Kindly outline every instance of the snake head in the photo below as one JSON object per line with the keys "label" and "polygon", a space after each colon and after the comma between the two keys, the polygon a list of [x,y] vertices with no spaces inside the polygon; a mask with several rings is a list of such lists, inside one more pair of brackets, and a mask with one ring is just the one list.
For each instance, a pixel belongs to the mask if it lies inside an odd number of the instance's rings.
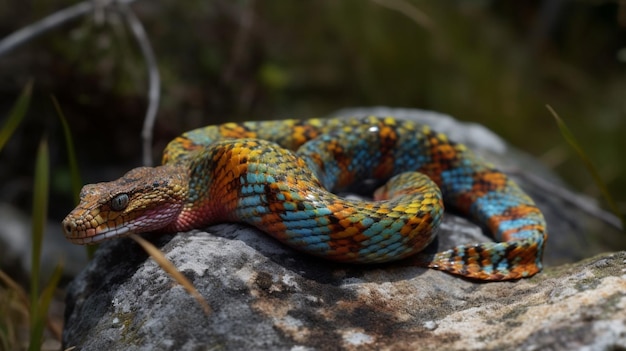
{"label": "snake head", "polygon": [[62,222],[66,238],[74,244],[94,244],[109,239],[135,233],[143,233],[163,228],[174,222],[183,207],[187,192],[186,172],[175,169],[175,166],[165,165],[157,167],[142,167],[133,169],[117,180],[109,182],[85,185],[81,191],[79,204]]}

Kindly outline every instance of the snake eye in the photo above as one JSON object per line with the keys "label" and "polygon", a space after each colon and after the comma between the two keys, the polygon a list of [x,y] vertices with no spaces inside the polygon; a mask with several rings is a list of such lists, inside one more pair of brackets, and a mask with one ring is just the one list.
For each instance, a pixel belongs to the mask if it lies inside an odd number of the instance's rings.
{"label": "snake eye", "polygon": [[124,209],[125,209],[129,202],[129,198],[128,194],[124,193],[122,193],[117,195],[112,199],[110,204],[111,208],[115,211],[120,211]]}

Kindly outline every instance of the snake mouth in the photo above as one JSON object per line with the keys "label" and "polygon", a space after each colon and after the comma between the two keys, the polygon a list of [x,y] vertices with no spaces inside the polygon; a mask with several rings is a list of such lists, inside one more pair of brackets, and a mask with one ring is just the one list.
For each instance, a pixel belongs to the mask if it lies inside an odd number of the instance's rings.
{"label": "snake mouth", "polygon": [[89,229],[85,231],[79,232],[66,232],[66,239],[74,244],[83,245],[96,244],[106,240],[119,237],[126,236],[132,233],[128,227],[121,227],[97,233],[91,233],[96,231],[93,229]]}

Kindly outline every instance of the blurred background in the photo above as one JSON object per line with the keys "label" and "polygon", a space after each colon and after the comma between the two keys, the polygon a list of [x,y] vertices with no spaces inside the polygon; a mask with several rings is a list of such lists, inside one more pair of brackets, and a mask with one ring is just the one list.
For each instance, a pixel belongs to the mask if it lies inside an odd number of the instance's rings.
{"label": "blurred background", "polygon": [[[545,105],[553,106],[580,140],[624,211],[626,195],[624,171],[626,146],[626,3],[617,1],[503,1],[328,0],[292,1],[172,0],[168,1],[136,1],[131,5],[144,26],[155,53],[162,81],[161,97],[154,135],[155,163],[168,140],[188,129],[225,121],[321,116],[343,107],[381,105],[429,109],[447,113],[457,118],[484,124],[514,145],[540,158],[568,181],[573,188],[596,197],[599,193],[584,167],[564,141]],[[40,138],[45,134],[51,143],[53,202],[49,216],[60,220],[72,206],[64,141],[50,95],[55,95],[68,118],[78,150],[79,165],[85,182],[108,180],[141,163],[141,128],[147,105],[147,66],[120,12],[113,7],[94,11],[0,56],[0,122],[29,78],[34,80],[34,96],[26,119],[0,155],[0,201],[15,204],[27,211],[30,207],[34,153]],[[0,38],[76,2],[61,0],[15,1],[0,3]]]}
{"label": "blurred background", "polygon": [[[625,155],[626,151],[626,1],[533,1],[303,0],[297,1],[255,0],[165,0],[161,1],[135,1],[130,5],[145,28],[156,57],[163,84],[153,142],[155,164],[165,144],[181,132],[205,125],[229,121],[322,116],[343,107],[381,105],[435,110],[487,126],[513,145],[532,154],[561,175],[573,189],[599,198],[599,192],[579,159],[564,140],[545,104],[550,104],[567,123],[597,167],[623,213],[626,209]],[[46,135],[51,146],[51,194],[49,219],[56,224],[73,208],[65,140],[50,95],[57,97],[72,131],[84,183],[114,179],[141,162],[141,129],[147,105],[148,81],[146,63],[120,11],[116,6],[101,8],[53,30],[0,56],[0,126],[27,81],[34,80],[33,99],[26,117],[0,155],[0,201],[28,214],[31,207],[34,157],[39,140]],[[77,2],[64,0],[4,1],[0,4],[0,38]]]}
{"label": "blurred background", "polygon": [[[563,138],[545,104],[550,104],[564,119],[598,169],[622,213],[626,213],[626,1],[582,0],[507,1],[343,0],[256,1],[252,0],[126,0],[144,27],[155,54],[162,85],[152,147],[154,164],[167,142],[180,133],[201,126],[229,121],[323,116],[344,107],[379,105],[428,109],[450,114],[458,119],[483,124],[520,149],[530,153],[561,176],[574,190],[599,199],[600,206],[607,207],[586,168]],[[44,136],[49,142],[51,162],[50,199],[46,237],[66,245],[60,230],[60,220],[74,207],[64,133],[50,96],[57,97],[72,130],[84,183],[112,180],[142,163],[141,129],[148,104],[148,76],[146,62],[119,6],[101,7],[0,55],[0,131],[22,88],[31,80],[35,83],[28,113],[0,154],[0,235],[0,269],[23,285],[28,285],[34,161],[39,142]],[[0,38],[79,2],[66,0],[0,1]],[[65,283],[85,265],[85,250],[44,242],[44,268],[52,268],[65,256]],[[12,291],[0,283],[0,299],[14,302],[0,305],[0,340],[4,346],[19,342],[11,329],[25,314]],[[63,291],[58,291],[50,309],[52,338],[58,344],[63,312]]]}

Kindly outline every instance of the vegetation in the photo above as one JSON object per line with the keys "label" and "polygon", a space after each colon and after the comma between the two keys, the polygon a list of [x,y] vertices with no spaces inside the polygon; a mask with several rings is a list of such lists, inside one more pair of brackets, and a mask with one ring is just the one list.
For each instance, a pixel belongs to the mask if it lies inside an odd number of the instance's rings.
{"label": "vegetation", "polygon": [[[382,105],[432,109],[488,126],[513,144],[542,158],[574,187],[595,197],[600,193],[572,150],[564,143],[545,105],[550,104],[562,115],[596,164],[623,213],[626,188],[621,150],[626,149],[626,107],[623,97],[626,86],[624,66],[626,62],[625,21],[620,15],[620,3],[585,1],[527,3],[482,1],[476,2],[397,0],[359,1],[208,1],[192,0],[182,3],[136,1],[131,5],[144,25],[158,63],[162,82],[161,97],[153,145],[154,163],[166,142],[181,132],[198,126],[229,120],[319,116],[347,106]],[[50,31],[42,37],[1,57],[3,63],[4,101],[14,101],[14,90],[34,74],[38,84],[33,122],[14,148],[35,153],[31,137],[48,124],[53,112],[47,103],[39,103],[51,92],[57,96],[77,137],[79,163],[83,169],[110,169],[118,174],[140,162],[140,134],[146,107],[147,67],[131,32],[119,12],[102,10],[64,27]],[[0,12],[4,32],[24,26],[69,3],[62,0],[38,2],[36,11],[26,11],[25,4]],[[72,206],[64,185],[53,181],[53,196],[61,196],[67,205],[50,215],[63,216],[61,209]],[[29,167],[21,165],[10,171],[0,171],[1,182],[29,173]],[[65,162],[53,163],[53,176],[69,174]],[[15,163],[19,155],[6,153],[0,163]],[[49,136],[53,144],[63,138],[54,130]],[[85,176],[87,181],[103,180],[94,172]],[[426,21],[415,20],[415,12],[422,14]]]}
{"label": "vegetation", "polygon": [[[4,283],[0,291],[0,300],[4,301],[0,321],[0,344],[3,350],[18,349],[21,342],[19,334],[22,325],[21,321],[29,320],[29,350],[40,350],[43,340],[44,329],[48,321],[47,314],[49,306],[57,287],[63,271],[61,265],[57,265],[46,287],[40,292],[39,283],[42,279],[40,272],[40,260],[45,224],[47,220],[49,177],[49,159],[48,144],[45,138],[40,141],[35,163],[32,214],[32,241],[30,285],[28,293],[7,274],[0,270],[0,282]],[[29,81],[7,118],[7,121],[0,131],[0,150],[23,119],[29,107],[33,84]]]}

